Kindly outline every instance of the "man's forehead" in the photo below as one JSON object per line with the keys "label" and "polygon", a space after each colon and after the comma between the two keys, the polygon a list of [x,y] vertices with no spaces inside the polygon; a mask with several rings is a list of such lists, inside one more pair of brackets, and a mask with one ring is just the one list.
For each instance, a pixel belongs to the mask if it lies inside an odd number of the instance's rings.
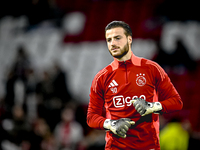
{"label": "man's forehead", "polygon": [[115,27],[117,28],[113,28],[106,31],[106,38],[111,37],[118,35],[126,35],[124,33],[124,29],[121,27]]}

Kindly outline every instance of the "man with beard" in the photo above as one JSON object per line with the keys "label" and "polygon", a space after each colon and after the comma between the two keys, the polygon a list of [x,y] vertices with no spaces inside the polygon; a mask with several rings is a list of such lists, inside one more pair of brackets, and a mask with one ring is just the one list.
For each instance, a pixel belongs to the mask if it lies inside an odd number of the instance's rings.
{"label": "man with beard", "polygon": [[[156,63],[150,60],[138,57],[133,54],[131,50],[132,38],[132,31],[128,24],[122,21],[113,21],[106,26],[105,31],[105,36],[110,54],[114,57],[114,61],[106,67],[97,73],[92,83],[90,93],[90,100],[87,115],[87,122],[90,127],[97,129],[107,130],[106,137],[106,144],[105,149],[108,150],[124,149],[129,150],[133,149],[142,150],[160,150],[159,139],[159,113],[168,113],[181,110],[183,105],[180,97],[164,70]],[[103,108],[105,108],[106,114],[104,117],[103,113]]]}

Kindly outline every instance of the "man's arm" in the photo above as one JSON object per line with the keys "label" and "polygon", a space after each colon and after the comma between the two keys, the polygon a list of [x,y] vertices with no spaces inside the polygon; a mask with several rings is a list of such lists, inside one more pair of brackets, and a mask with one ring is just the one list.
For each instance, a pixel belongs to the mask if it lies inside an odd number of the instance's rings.
{"label": "man's arm", "polygon": [[[123,138],[126,138],[126,134],[130,127],[135,124],[135,122],[128,118],[122,118],[118,120],[105,119],[102,115],[102,112],[103,104],[101,99],[94,99],[90,98],[90,101],[88,109],[87,120],[88,125],[93,128],[100,129],[104,129],[109,131],[109,129],[113,133]],[[91,93],[90,96],[91,98]]]}
{"label": "man's arm", "polygon": [[144,116],[151,113],[160,113],[158,112],[168,113],[176,111],[181,110],[183,106],[180,96],[171,82],[170,79],[163,69],[156,63],[151,61],[147,61],[147,65],[148,63],[150,65],[150,69],[152,72],[153,77],[155,86],[155,97],[159,98],[158,99],[153,101],[154,102],[148,102],[144,100],[140,99],[136,99],[132,101],[133,105],[134,105],[136,110],[143,116]]}
{"label": "man's arm", "polygon": [[158,98],[158,100],[161,104],[162,105],[162,109],[161,112],[166,113],[168,113],[180,110],[182,109],[183,105],[181,98],[177,91],[173,85],[170,79],[167,74],[162,67],[160,67],[157,63],[150,61],[148,61],[147,64],[150,64],[154,75],[155,83],[156,94]]}
{"label": "man's arm", "polygon": [[90,99],[88,108],[87,117],[87,121],[88,125],[92,128],[99,129],[105,129],[103,128],[103,124],[106,119],[102,116],[103,112],[104,102],[104,92],[101,82],[102,78],[101,78],[107,71],[106,69],[102,69],[101,71],[97,73],[92,82],[92,84],[90,90]]}
{"label": "man's arm", "polygon": [[87,113],[87,123],[91,128],[100,129],[104,129],[103,127],[103,123],[107,119],[102,116],[104,101],[100,96],[92,96],[94,95],[93,91],[91,91],[90,96],[90,100]]}
{"label": "man's arm", "polygon": [[177,91],[171,82],[168,76],[166,74],[166,79],[165,77],[164,81],[160,82],[157,87],[158,95],[159,100],[162,106],[162,112],[167,113],[168,113],[180,110],[182,109],[183,105],[181,98]]}

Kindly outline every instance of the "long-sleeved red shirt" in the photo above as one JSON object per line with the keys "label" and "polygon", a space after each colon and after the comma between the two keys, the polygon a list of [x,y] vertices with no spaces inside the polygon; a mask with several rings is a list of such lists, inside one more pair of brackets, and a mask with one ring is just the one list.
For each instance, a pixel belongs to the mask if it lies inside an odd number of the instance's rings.
{"label": "long-sleeved red shirt", "polygon": [[[106,133],[106,150],[115,149],[127,149],[125,150],[133,149],[142,150],[155,149],[160,149],[159,140],[159,119],[158,114],[150,114],[143,117],[136,111],[134,106],[130,101],[135,98],[139,97],[144,99],[149,102],[155,102],[159,101],[162,105],[162,113],[168,113],[182,109],[183,104],[180,97],[178,93],[171,82],[168,76],[162,68],[156,63],[150,60],[138,57],[132,54],[131,59],[123,62],[119,61],[116,59],[110,64],[99,72],[97,74],[93,80],[91,88],[90,99],[87,116],[87,122],[90,127],[97,129],[104,129],[103,126],[105,119],[109,119],[116,120],[122,118],[130,118],[137,123],[128,130],[126,139],[121,138],[114,134],[110,131]],[[106,111],[106,117],[103,117],[102,113],[104,107]]]}

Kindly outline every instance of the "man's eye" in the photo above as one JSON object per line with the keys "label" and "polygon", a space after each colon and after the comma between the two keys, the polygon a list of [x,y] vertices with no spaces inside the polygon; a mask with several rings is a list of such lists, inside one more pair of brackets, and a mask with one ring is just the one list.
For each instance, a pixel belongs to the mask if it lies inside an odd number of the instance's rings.
{"label": "man's eye", "polygon": [[107,39],[107,42],[110,42],[111,40],[112,39]]}
{"label": "man's eye", "polygon": [[116,40],[120,40],[120,37],[117,37]]}

